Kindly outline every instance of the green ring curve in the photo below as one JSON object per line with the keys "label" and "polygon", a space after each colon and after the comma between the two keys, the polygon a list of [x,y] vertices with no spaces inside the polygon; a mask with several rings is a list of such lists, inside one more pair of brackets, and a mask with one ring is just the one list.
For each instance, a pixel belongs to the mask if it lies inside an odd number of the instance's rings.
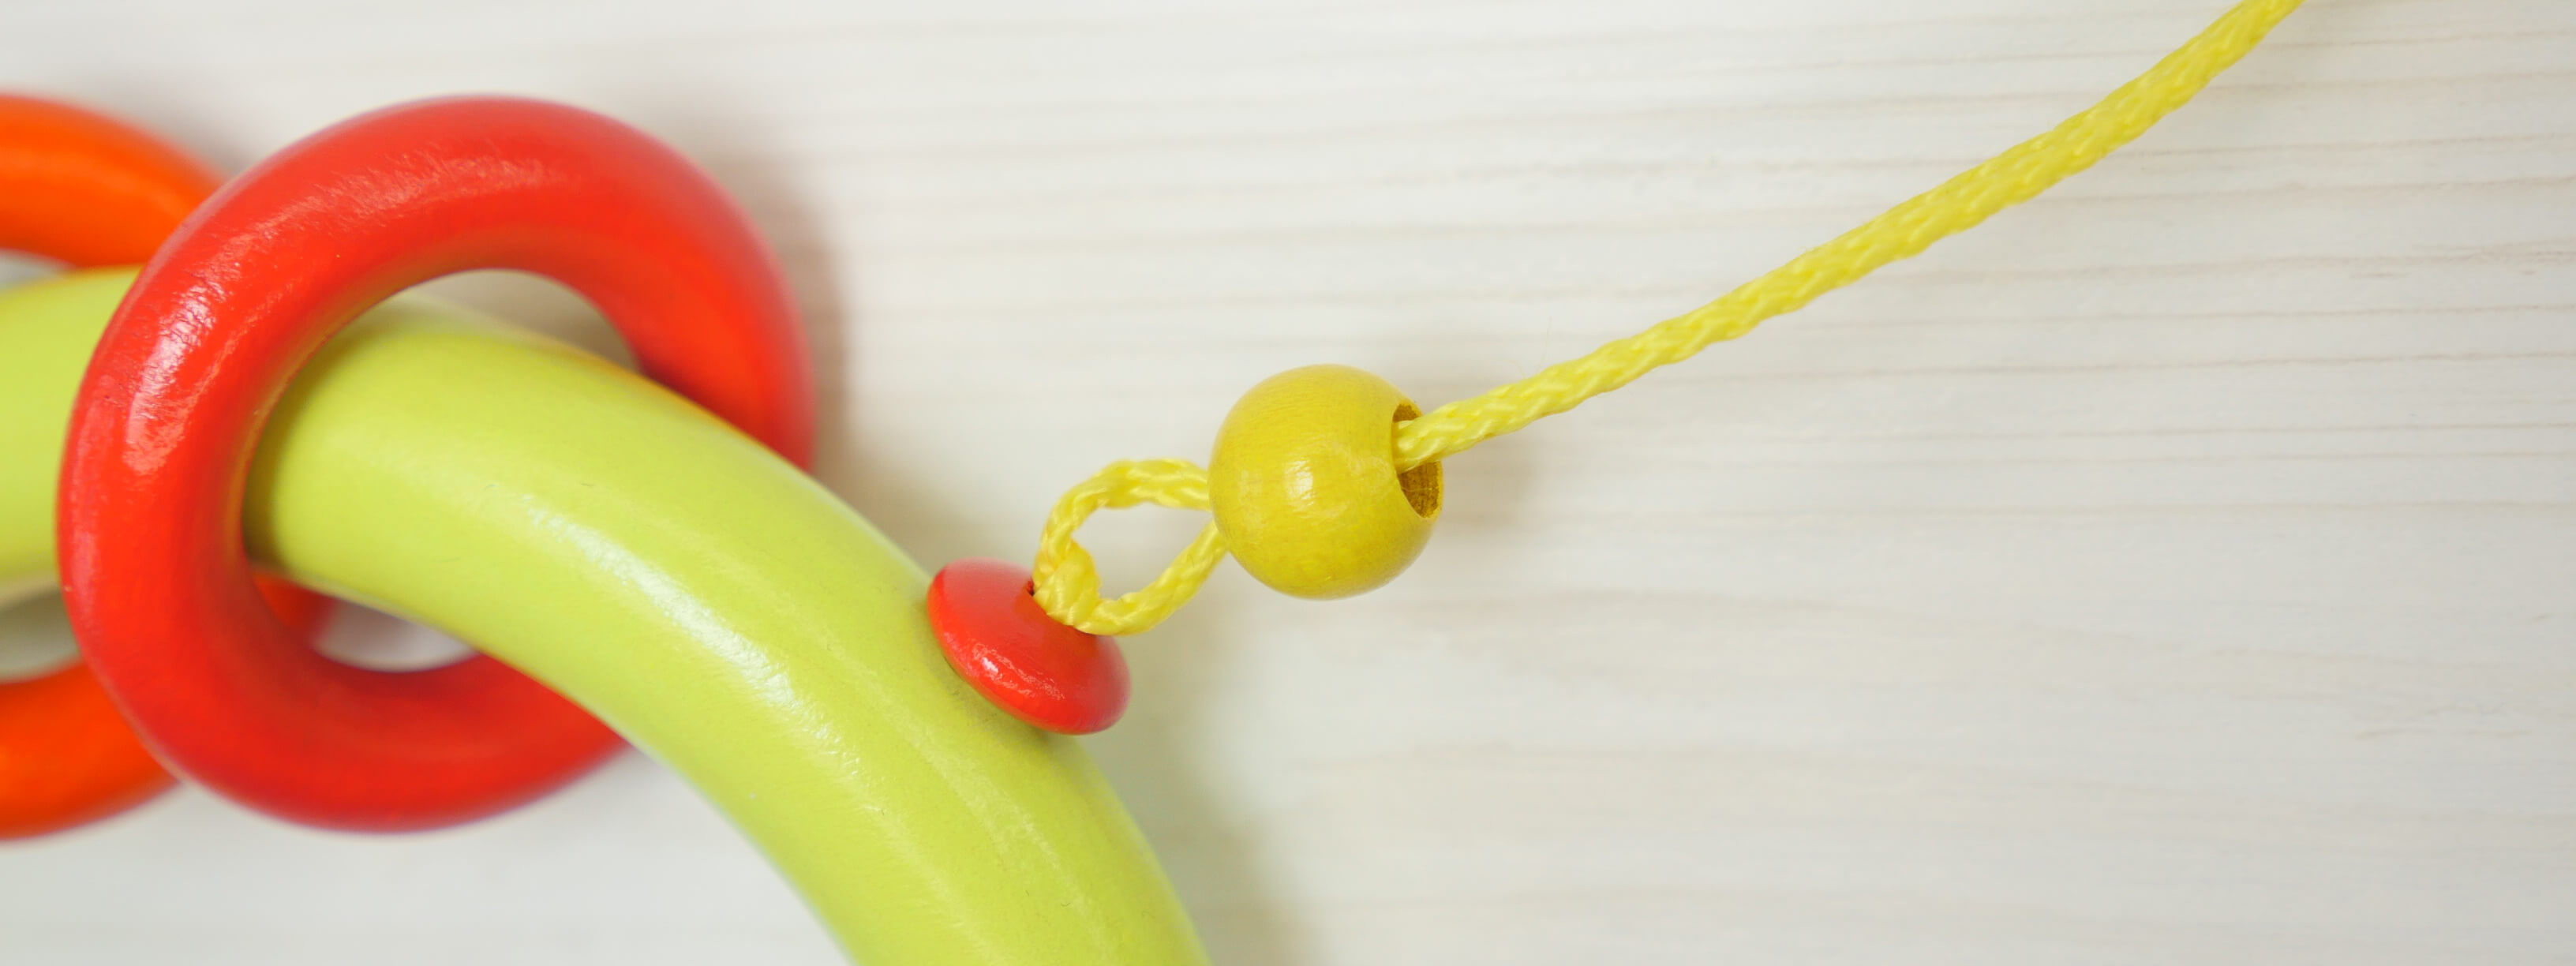
{"label": "green ring curve", "polygon": [[[564,692],[690,781],[770,856],[855,959],[869,964],[1177,964],[1205,962],[1189,922],[1139,831],[1077,743],[1028,728],[987,704],[945,666],[921,612],[926,576],[872,526],[811,479],[693,405],[606,361],[454,308],[405,296],[371,312],[310,365],[270,420],[247,500],[247,541],[254,558],[305,584],[443,629]],[[46,584],[54,573],[52,511],[62,436],[81,367],[133,273],[110,270],[69,275],[0,293],[0,588]]]}

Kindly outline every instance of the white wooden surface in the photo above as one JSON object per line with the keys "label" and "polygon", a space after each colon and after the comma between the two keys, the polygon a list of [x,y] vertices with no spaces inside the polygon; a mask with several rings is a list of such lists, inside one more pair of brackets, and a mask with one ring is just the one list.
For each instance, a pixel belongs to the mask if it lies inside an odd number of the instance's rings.
{"label": "white wooden surface", "polygon": [[[2061,192],[1688,365],[1450,463],[1447,517],[1427,557],[1388,591],[1327,606],[1276,598],[1230,568],[1179,622],[1130,644],[1139,690],[1130,720],[1094,741],[1224,964],[2576,962],[2576,105],[2576,5],[2559,0],[2317,0],[2199,104]],[[964,554],[1024,555],[1057,489],[1115,456],[1199,455],[1232,397],[1268,372],[1320,360],[1368,366],[1432,404],[1508,379],[1694,304],[2084,105],[2214,17],[2225,0],[1589,0],[1583,3],[679,3],[15,2],[0,6],[0,86],[68,95],[136,118],[233,167],[348,113],[428,93],[492,89],[564,98],[630,119],[706,162],[773,236],[810,311],[828,398],[826,479],[931,564]],[[436,834],[370,839],[288,829],[189,791],[80,834],[0,850],[0,959],[10,963],[830,963],[834,950],[760,859],[678,781],[634,755],[558,797],[500,820]],[[1121,581],[1139,579],[1196,524],[1175,514],[1125,514],[1095,529]],[[487,277],[444,286],[468,299],[598,340],[576,302],[540,284]]]}

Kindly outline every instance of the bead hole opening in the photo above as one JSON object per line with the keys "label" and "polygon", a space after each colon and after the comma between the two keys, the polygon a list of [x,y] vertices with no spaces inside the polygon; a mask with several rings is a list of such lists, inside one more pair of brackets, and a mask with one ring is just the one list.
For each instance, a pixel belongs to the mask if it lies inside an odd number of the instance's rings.
{"label": "bead hole opening", "polygon": [[[1397,474],[1397,481],[1401,491],[1414,513],[1426,520],[1436,520],[1441,507],[1442,489],[1442,474],[1440,462],[1435,460]],[[1393,414],[1390,431],[1420,416],[1419,410],[1409,402],[1399,402]]]}

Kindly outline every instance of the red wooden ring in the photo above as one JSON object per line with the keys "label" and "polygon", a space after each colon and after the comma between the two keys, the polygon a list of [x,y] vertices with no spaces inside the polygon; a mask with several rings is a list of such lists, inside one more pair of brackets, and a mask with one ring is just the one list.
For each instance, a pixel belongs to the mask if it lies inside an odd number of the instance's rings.
{"label": "red wooden ring", "polygon": [[[0,247],[84,267],[142,262],[216,184],[218,179],[183,154],[129,125],[85,110],[36,98],[0,95]],[[38,677],[0,684],[0,839],[39,835],[112,815],[152,797],[171,782],[82,664]],[[273,587],[283,596],[312,603],[322,600],[280,582]]]}
{"label": "red wooden ring", "polygon": [[689,162],[640,132],[584,110],[518,99],[457,98],[403,105],[346,121],[284,150],[224,187],[163,245],[116,313],[86,374],[72,422],[61,485],[58,536],[69,613],[96,673],[168,764],[242,802],[292,821],[355,829],[413,829],[469,820],[531,799],[582,773],[617,746],[614,734],[569,702],[486,656],[427,671],[390,674],[339,664],[296,644],[253,592],[239,532],[246,477],[264,418],[303,361],[356,314],[405,287],[462,270],[509,267],[552,277],[587,297],[624,335],[644,370],[802,465],[809,458],[813,402],[798,318],[766,248],[722,192]]}

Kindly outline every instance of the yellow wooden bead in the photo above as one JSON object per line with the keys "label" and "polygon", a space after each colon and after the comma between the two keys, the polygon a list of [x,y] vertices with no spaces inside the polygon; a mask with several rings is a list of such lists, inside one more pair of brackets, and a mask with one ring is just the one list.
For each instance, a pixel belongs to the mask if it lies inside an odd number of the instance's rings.
{"label": "yellow wooden bead", "polygon": [[1281,373],[1255,386],[1229,411],[1208,468],[1212,511],[1232,554],[1254,577],[1285,594],[1320,599],[1355,595],[1385,584],[1412,562],[1426,544],[1441,506],[1441,471],[1437,461],[1399,474],[1393,460],[1394,425],[1420,415],[1416,407],[1388,382],[1358,368],[1320,364]]}

